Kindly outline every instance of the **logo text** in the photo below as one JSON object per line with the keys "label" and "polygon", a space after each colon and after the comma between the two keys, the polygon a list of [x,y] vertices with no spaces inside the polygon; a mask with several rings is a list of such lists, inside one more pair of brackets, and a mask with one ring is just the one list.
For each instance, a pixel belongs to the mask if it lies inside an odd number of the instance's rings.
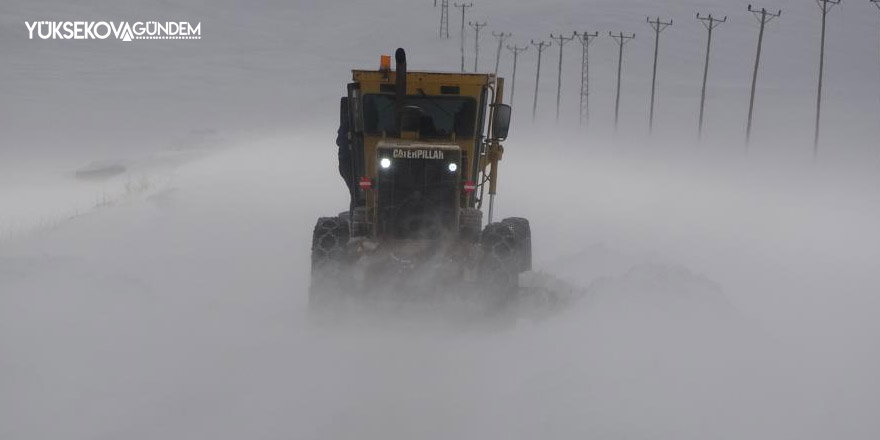
{"label": "logo text", "polygon": [[56,40],[99,40],[114,39],[122,41],[143,40],[178,40],[201,39],[201,23],[144,21],[132,22],[82,21],[38,21],[24,23],[28,31],[29,39]]}

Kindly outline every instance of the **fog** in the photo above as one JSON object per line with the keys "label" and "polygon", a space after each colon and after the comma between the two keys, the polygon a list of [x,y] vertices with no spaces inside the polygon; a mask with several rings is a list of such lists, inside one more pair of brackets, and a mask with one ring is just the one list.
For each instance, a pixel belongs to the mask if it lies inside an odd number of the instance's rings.
{"label": "fog", "polygon": [[[348,196],[336,170],[335,134],[339,99],[352,69],[377,67],[379,55],[404,46],[412,69],[458,70],[460,17],[451,9],[449,42],[435,39],[439,13],[429,2],[207,1],[178,2],[13,0],[0,16],[0,204],[0,438],[360,439],[399,438],[873,439],[880,435],[880,347],[877,342],[880,281],[880,153],[877,140],[880,123],[880,15],[871,5],[848,2],[829,15],[827,89],[820,156],[812,158],[812,125],[818,43],[818,10],[812,2],[778,1],[764,6],[785,11],[767,30],[753,144],[745,151],[744,129],[757,26],[740,1],[479,2],[469,18],[490,21],[489,31],[513,31],[516,45],[568,30],[635,31],[638,38],[626,48],[620,130],[612,127],[617,48],[607,36],[594,45],[590,127],[578,126],[579,46],[566,46],[561,121],[554,122],[557,47],[544,52],[538,122],[531,122],[535,48],[520,57],[513,127],[502,164],[497,216],[523,216],[532,220],[535,272],[522,277],[533,293],[499,319],[454,309],[383,308],[328,322],[308,314],[309,246],[315,219],[345,210]],[[81,19],[148,19],[202,21],[203,39],[197,42],[29,41],[23,21]],[[731,16],[716,32],[705,137],[695,138],[706,30],[692,17],[697,12]],[[657,131],[647,134],[647,110],[653,42],[644,15],[676,20],[662,37]],[[493,66],[494,39],[483,36],[480,65]],[[119,175],[83,178],[84,172],[111,165],[125,168]],[[511,58],[505,52],[500,73],[510,78]]]}

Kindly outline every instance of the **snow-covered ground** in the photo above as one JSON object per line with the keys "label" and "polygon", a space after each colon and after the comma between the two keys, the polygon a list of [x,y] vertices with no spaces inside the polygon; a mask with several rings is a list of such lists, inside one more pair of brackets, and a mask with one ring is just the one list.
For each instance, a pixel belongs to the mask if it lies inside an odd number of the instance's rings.
{"label": "snow-covered ground", "polygon": [[[443,438],[613,436],[641,438],[829,438],[871,438],[877,431],[876,333],[877,235],[870,232],[878,213],[861,205],[866,200],[817,195],[805,201],[778,191],[758,193],[759,176],[706,179],[699,189],[689,186],[683,170],[614,156],[550,150],[542,158],[551,162],[574,155],[583,166],[563,167],[556,198],[585,197],[583,216],[566,215],[533,184],[510,189],[518,200],[501,204],[503,213],[524,212],[535,222],[537,269],[589,288],[586,297],[553,315],[500,330],[396,316],[334,329],[311,324],[305,312],[310,227],[317,213],[336,212],[344,199],[336,194],[306,203],[290,195],[341,185],[325,168],[302,165],[332,158],[332,151],[302,154],[289,146],[318,142],[317,136],[257,140],[181,168],[173,188],[71,221],[51,233],[5,246],[0,255],[3,438],[209,438]],[[511,157],[508,173],[516,175],[546,164]],[[763,214],[730,219],[730,210]]]}
{"label": "snow-covered ground", "polygon": [[[786,12],[769,30],[754,148],[745,156],[741,140],[756,27],[741,1],[556,1],[533,4],[495,0],[479,1],[472,16],[514,33],[517,44],[565,30],[636,31],[640,37],[628,47],[621,134],[609,129],[616,50],[608,38],[594,46],[594,118],[588,135],[576,126],[578,49],[567,46],[565,116],[554,126],[555,49],[545,53],[541,106],[544,121],[529,123],[535,54],[521,57],[515,125],[504,161],[500,215],[522,215],[532,219],[537,281],[547,288],[570,291],[572,300],[544,313],[529,313],[526,303],[515,325],[499,327],[424,315],[368,316],[336,328],[314,323],[306,312],[310,234],[316,217],[342,211],[346,195],[335,170],[335,109],[350,68],[376,66],[378,55],[406,45],[412,68],[456,69],[459,42],[434,39],[438,15],[429,2],[241,1],[14,1],[0,13],[0,101],[0,227],[29,233],[0,234],[0,438],[265,439],[427,438],[872,439],[880,435],[880,348],[877,344],[880,279],[880,220],[877,136],[880,108],[876,43],[878,16],[869,4],[846,3],[830,17],[826,140],[820,161],[810,160],[817,10],[813,2],[777,1]],[[144,16],[202,21],[205,38],[197,43],[27,42],[23,20],[85,18],[125,20]],[[698,10],[732,17],[718,32],[706,142],[694,142],[704,31],[692,16]],[[655,139],[644,137],[651,47],[646,14],[674,17],[661,64],[661,115]],[[123,164],[128,172],[101,182],[76,179],[75,172],[94,162]],[[484,39],[482,66],[492,65],[490,38]],[[453,10],[450,29],[455,38],[459,22]]]}

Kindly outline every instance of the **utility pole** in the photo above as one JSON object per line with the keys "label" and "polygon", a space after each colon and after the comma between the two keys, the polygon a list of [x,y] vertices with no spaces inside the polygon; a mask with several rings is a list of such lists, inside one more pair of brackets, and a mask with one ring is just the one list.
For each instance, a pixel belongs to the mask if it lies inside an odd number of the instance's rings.
{"label": "utility pole", "polygon": [[626,43],[630,40],[634,39],[636,34],[626,35],[622,32],[620,32],[616,35],[610,32],[609,34],[619,46],[618,72],[617,75],[617,86],[615,110],[615,130],[616,132],[619,124],[619,112],[621,91],[623,50]]}
{"label": "utility pole", "polygon": [[440,39],[449,39],[449,0],[442,0],[441,5],[440,33]]}
{"label": "utility pole", "polygon": [[879,11],[880,9],[880,0],[870,0],[878,9]]}
{"label": "utility pole", "polygon": [[466,9],[473,7],[473,3],[463,4],[454,3],[454,7],[461,9],[462,16],[461,21],[461,28],[460,35],[461,43],[460,47],[461,55],[461,73],[465,72],[465,62],[464,58],[465,50],[465,37],[466,39],[465,26],[466,21],[465,19]]}
{"label": "utility pole", "polygon": [[822,98],[824,71],[825,44],[826,38],[826,22],[827,16],[833,7],[840,4],[842,0],[816,0],[821,10],[821,32],[820,55],[819,73],[817,97],[817,103],[816,118],[814,140],[814,159],[818,157],[820,132]]}
{"label": "utility pole", "polygon": [[497,51],[496,56],[496,61],[494,73],[497,79],[500,62],[501,54],[503,46],[504,41],[513,34],[501,32],[501,33],[492,32],[492,34],[498,41]]}
{"label": "utility pole", "polygon": [[763,40],[766,24],[782,15],[781,9],[776,14],[768,12],[764,7],[759,11],[752,8],[752,5],[749,5],[747,10],[753,13],[758,20],[760,24],[758,43],[751,88],[746,138],[746,148],[750,147],[756,88],[758,74],[762,51]]}
{"label": "utility pole", "polygon": [[703,128],[704,124],[705,104],[707,85],[713,30],[722,23],[726,23],[727,19],[726,15],[723,19],[715,19],[711,13],[708,17],[702,17],[698,12],[696,18],[701,21],[708,31],[707,47],[702,87],[700,109],[698,134],[700,139],[702,139]]}
{"label": "utility pole", "polygon": [[573,40],[577,35],[575,32],[571,37],[567,37],[561,34],[558,36],[550,35],[550,38],[558,43],[559,49],[559,58],[558,79],[557,94],[556,117],[556,122],[558,123],[560,114],[561,94],[562,73],[563,57],[563,49],[565,44]]}
{"label": "utility pole", "polygon": [[580,102],[580,124],[589,123],[589,75],[590,71],[589,66],[589,48],[592,43],[598,36],[598,32],[590,33],[585,31],[582,35],[575,32],[575,35],[579,37],[579,41],[582,45],[583,50],[582,55],[582,62]]}
{"label": "utility pole", "polygon": [[507,48],[509,50],[513,53],[514,58],[513,67],[512,81],[511,88],[510,103],[511,107],[513,106],[516,87],[516,83],[517,61],[519,53],[524,52],[528,50],[528,45],[521,48],[515,45],[512,47],[508,45]]}
{"label": "utility pole", "polygon": [[480,44],[480,30],[485,27],[489,24],[486,22],[478,23],[480,22],[469,22],[468,25],[475,29],[475,55],[474,72],[476,73],[478,69],[479,52]]}
{"label": "utility pole", "polygon": [[655,43],[653,63],[653,69],[651,93],[649,124],[649,132],[653,134],[656,89],[659,46],[660,34],[668,27],[673,26],[673,21],[666,22],[662,22],[658,16],[653,22],[648,16],[647,21],[655,32]]}
{"label": "utility pole", "polygon": [[536,119],[539,86],[540,80],[541,63],[542,55],[543,51],[553,44],[543,41],[537,42],[537,43],[533,40],[531,40],[531,44],[536,47],[538,53],[537,66],[536,81],[534,98],[533,107],[533,123]]}

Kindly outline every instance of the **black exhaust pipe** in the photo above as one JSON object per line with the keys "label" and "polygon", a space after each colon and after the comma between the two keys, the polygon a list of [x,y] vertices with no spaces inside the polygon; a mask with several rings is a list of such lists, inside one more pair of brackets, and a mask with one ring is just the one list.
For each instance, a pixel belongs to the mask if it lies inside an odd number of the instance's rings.
{"label": "black exhaust pipe", "polygon": [[407,63],[405,50],[401,48],[398,48],[395,53],[396,67],[396,94],[395,105],[396,127],[399,134],[402,128],[402,119],[404,103],[406,98],[407,86]]}

